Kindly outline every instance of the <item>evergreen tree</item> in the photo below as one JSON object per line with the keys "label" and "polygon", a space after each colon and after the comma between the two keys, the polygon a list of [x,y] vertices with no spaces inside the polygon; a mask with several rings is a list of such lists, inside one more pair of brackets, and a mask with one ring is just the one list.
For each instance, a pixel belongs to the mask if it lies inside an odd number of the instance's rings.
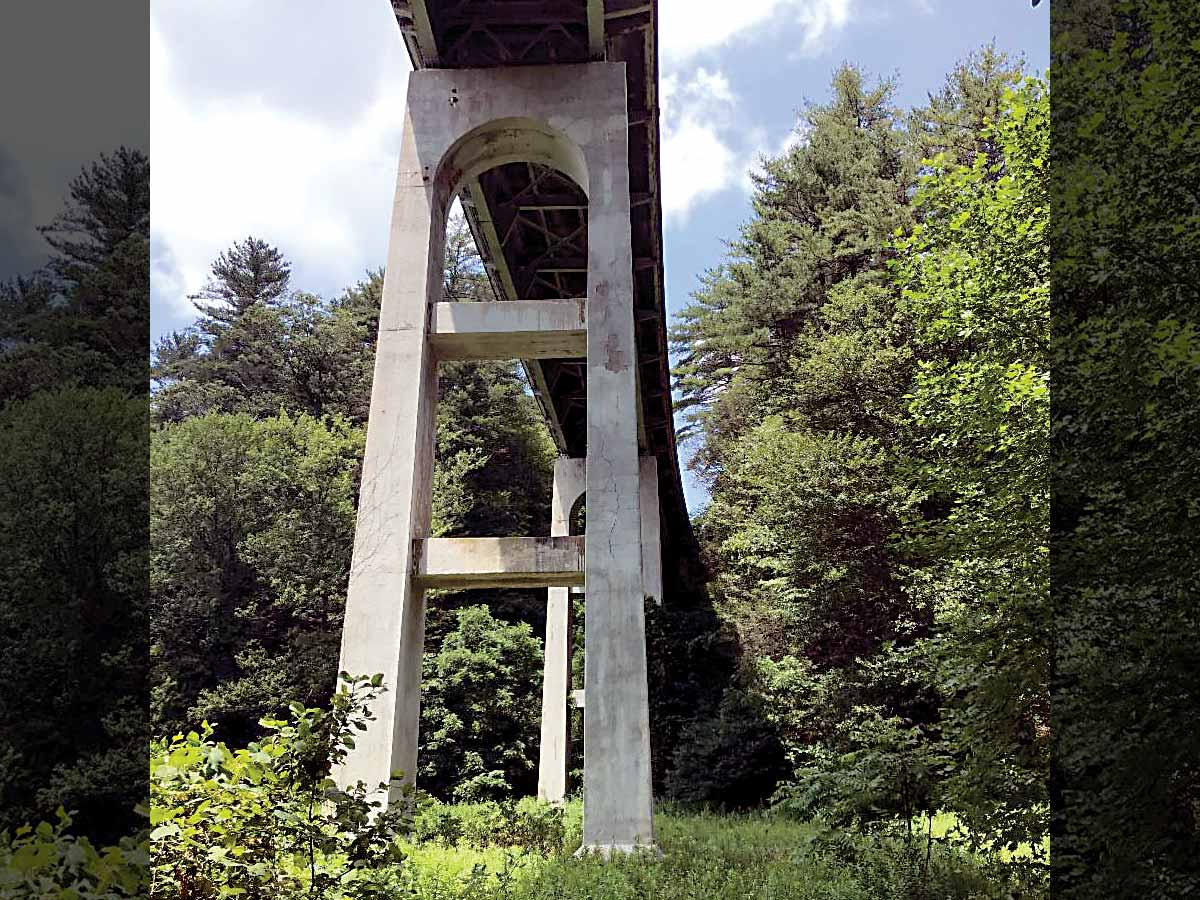
{"label": "evergreen tree", "polygon": [[[671,334],[680,359],[675,374],[699,446],[694,464],[711,485],[713,501],[697,522],[712,571],[717,607],[736,630],[741,676],[721,706],[691,726],[691,750],[678,756],[671,783],[681,796],[705,797],[705,771],[721,770],[727,780],[750,783],[749,772],[780,766],[747,747],[769,748],[765,724],[798,772],[811,773],[858,747],[856,735],[874,734],[882,742],[874,759],[937,752],[942,688],[920,641],[935,629],[936,601],[917,588],[937,549],[895,539],[909,523],[944,519],[947,496],[922,496],[911,487],[911,471],[921,456],[911,446],[909,396],[927,355],[890,265],[899,256],[894,234],[911,231],[924,213],[911,203],[925,152],[937,147],[970,159],[998,144],[982,123],[997,114],[1017,66],[987,47],[961,64],[927,108],[904,113],[894,107],[892,82],[868,83],[852,65],[837,70],[828,103],[807,106],[794,148],[765,164],[757,179],[753,214],[723,267],[710,272]],[[914,745],[901,736],[914,727],[925,736]],[[748,767],[739,780],[731,760]]]}
{"label": "evergreen tree", "polygon": [[120,245],[132,236],[149,239],[149,158],[139,150],[121,147],[111,155],[103,154],[70,183],[67,206],[50,224],[39,229],[58,255],[50,267],[68,280],[77,281],[85,274],[98,268],[114,255]]}
{"label": "evergreen tree", "polygon": [[917,141],[921,158],[928,160],[945,153],[958,165],[972,165],[978,153],[983,153],[992,168],[1001,162],[1002,147],[987,126],[998,121],[1003,91],[1019,84],[1024,68],[1023,61],[998,50],[994,43],[977,50],[956,65],[939,91],[930,93],[927,106],[912,112],[910,126]]}
{"label": "evergreen tree", "polygon": [[211,277],[198,294],[190,297],[202,315],[199,325],[200,329],[215,338],[219,337],[256,304],[269,305],[279,300],[286,293],[290,279],[290,265],[277,248],[256,237],[250,236],[221,252],[211,267]]}

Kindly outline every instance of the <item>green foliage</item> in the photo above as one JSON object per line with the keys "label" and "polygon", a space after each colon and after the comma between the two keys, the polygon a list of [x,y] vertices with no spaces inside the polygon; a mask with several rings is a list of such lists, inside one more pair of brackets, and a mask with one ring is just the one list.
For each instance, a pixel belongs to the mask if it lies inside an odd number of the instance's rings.
{"label": "green foliage", "polygon": [[[152,480],[153,712],[157,730],[172,730],[204,717],[219,720],[230,740],[249,741],[259,717],[277,714],[288,697],[316,706],[332,692],[353,540],[355,514],[383,279],[375,272],[331,302],[290,288],[290,263],[265,241],[248,237],[219,256],[197,305],[202,314],[193,328],[163,338],[154,353]],[[441,365],[432,528],[439,535],[539,534],[548,530],[552,442],[514,364],[484,361]],[[490,289],[464,221],[453,218],[448,227],[445,293],[457,301],[485,299]],[[544,596],[517,591],[496,591],[489,599],[502,620],[544,622]],[[467,595],[431,597],[426,638],[434,654]],[[536,681],[520,683],[514,706],[533,707]],[[517,744],[536,740],[536,723],[527,724]],[[491,786],[503,793],[511,774]]]}
{"label": "green foliage", "polygon": [[435,533],[450,535],[531,535],[549,532],[549,500],[553,461],[557,452],[534,399],[528,395],[513,364],[505,362],[446,362],[439,367],[439,398],[435,477]]}
{"label": "green foliage", "polygon": [[139,762],[147,737],[143,705],[146,619],[145,574],[146,557],[145,404],[116,389],[70,388],[55,392],[41,391],[0,411],[0,566],[6,574],[4,603],[0,603],[0,675],[10,687],[0,698],[0,827],[14,827],[60,805],[73,807],[85,833],[114,840],[131,821],[134,807],[145,798],[144,768]]}
{"label": "green foliage", "polygon": [[279,251],[259,238],[249,237],[221,253],[211,267],[212,277],[193,300],[206,300],[195,305],[203,315],[200,326],[203,331],[215,338],[220,338],[228,327],[234,324],[252,307],[257,305],[268,306],[285,295],[290,278],[290,266]]}
{"label": "green foliage", "polygon": [[363,432],[340,419],[321,420],[284,413],[258,422],[245,415],[210,414],[154,431],[151,449],[151,586],[155,602],[152,637],[155,730],[178,730],[186,720],[209,717],[223,721],[232,739],[247,740],[257,719],[281,709],[287,697],[318,704],[333,691],[342,612],[352,545],[356,484],[363,446]]}
{"label": "green foliage", "polygon": [[916,829],[910,821],[879,832],[863,834],[853,830],[828,829],[817,832],[804,852],[837,867],[863,891],[863,896],[891,900],[940,900],[944,898],[973,898],[1003,900],[1011,898],[1039,898],[1048,896],[1044,870],[1001,862],[998,857],[980,858],[962,850],[956,841],[936,838],[929,819],[924,829]]}
{"label": "green foliage", "polygon": [[959,812],[977,844],[1039,843],[1047,828],[1049,644],[1048,95],[1043,83],[1020,81],[1020,66],[987,47],[961,64],[925,108],[900,113],[888,82],[868,85],[852,66],[838,70],[829,102],[806,108],[801,139],[784,156],[767,162],[756,185],[755,212],[725,265],[711,273],[672,333],[681,358],[676,374],[699,444],[696,463],[712,485],[712,503],[697,522],[712,567],[717,608],[736,633],[741,670],[724,701],[697,718],[677,756],[670,787],[679,797],[704,798],[704,768],[728,779],[749,748],[773,739],[790,765],[776,799],[791,811],[851,826],[931,815],[944,806]]}
{"label": "green foliage", "polygon": [[520,800],[491,801],[480,803],[449,805],[432,803],[418,815],[414,823],[413,838],[417,844],[433,842],[450,849],[461,845],[482,850],[490,848],[514,848],[548,857],[561,856],[574,849],[579,835],[578,806],[549,805],[526,796]]}
{"label": "green foliage", "polygon": [[806,818],[817,817],[842,826],[900,821],[910,822],[919,815],[932,817],[944,800],[942,784],[954,763],[945,746],[928,735],[925,730],[897,716],[885,716],[879,709],[855,707],[850,718],[839,724],[838,742],[850,748],[840,754],[824,743],[805,751],[806,763],[796,770],[797,783],[785,785],[775,799],[778,809]]}
{"label": "green foliage", "polygon": [[895,269],[914,330],[913,347],[921,359],[910,396],[916,500],[945,511],[933,518],[909,517],[902,537],[931,563],[910,579],[910,589],[935,607],[934,628],[924,648],[933,658],[944,702],[940,729],[963,759],[948,785],[947,803],[965,817],[972,830],[1010,844],[1035,840],[1047,830],[1052,609],[1049,593],[1050,465],[1048,169],[1050,100],[1045,84],[1031,79],[1003,98],[998,119],[982,131],[999,152],[996,161],[981,153],[967,166],[942,156],[934,160],[915,197],[924,219],[902,243]]}
{"label": "green foliage", "polygon": [[775,730],[769,726],[770,715],[763,708],[764,704],[757,692],[735,687],[724,691],[715,715],[695,717],[681,731],[666,782],[668,795],[682,803],[725,809],[743,809],[755,806],[772,793],[779,781],[791,774],[783,747]]}
{"label": "green foliage", "polygon": [[604,860],[591,856],[574,859],[569,852],[577,843],[581,808],[572,802],[561,812],[544,809],[543,815],[563,817],[569,837],[562,852],[527,846],[517,833],[507,838],[493,829],[486,849],[468,840],[442,841],[420,823],[458,818],[467,827],[481,818],[504,819],[488,806],[439,807],[418,818],[417,831],[428,838],[407,848],[408,860],[394,881],[393,895],[452,900],[558,900],[587,897],[596,900],[631,900],[648,897],[678,900],[760,897],[775,900],[969,900],[1005,900],[1045,896],[1041,885],[1008,867],[1001,868],[940,838],[930,842],[915,831],[911,842],[902,834],[856,835],[777,815],[725,815],[686,813],[672,806],[658,809],[656,820],[661,857],[644,853]]}
{"label": "green foliage", "polygon": [[118,845],[96,849],[88,838],[71,835],[72,817],[59,807],[56,823],[42,822],[35,826],[23,825],[12,831],[0,831],[0,896],[14,900],[43,900],[50,897],[66,900],[116,900],[120,898],[145,896],[150,864],[146,835],[122,839]]}
{"label": "green foliage", "polygon": [[385,809],[388,784],[339,787],[330,775],[371,719],[370,704],[382,692],[381,677],[352,677],[342,672],[342,682],[327,710],[292,703],[288,720],[262,720],[266,736],[235,751],[213,739],[213,726],[154,742],[151,748],[151,839],[153,851],[150,898],[240,897],[371,898],[388,896],[376,872],[404,859],[395,837],[409,825],[403,801]]}
{"label": "green foliage", "polygon": [[420,784],[436,796],[468,801],[506,797],[514,791],[525,794],[536,787],[536,737],[540,722],[541,646],[526,623],[506,624],[494,618],[485,605],[457,609],[453,629],[444,637],[438,652],[425,655],[423,676],[422,733]]}
{"label": "green foliage", "polygon": [[1195,197],[1200,189],[1200,131],[1194,126],[1200,22],[1187,4],[1150,1],[1064,4],[1054,38],[1052,279],[1055,295],[1054,345],[1052,577],[1056,592],[1053,801],[1056,896],[1072,899],[1115,896],[1189,897],[1200,889],[1200,699],[1198,692],[1200,610],[1195,599],[1200,498],[1200,467],[1194,412],[1200,402],[1196,259],[1200,243]]}
{"label": "green foliage", "polygon": [[[767,749],[780,707],[808,703],[806,696],[767,700],[759,661],[807,660],[821,670],[850,668],[919,622],[899,577],[906,561],[887,540],[906,504],[893,453],[913,364],[907,324],[897,309],[898,296],[884,269],[891,233],[913,220],[906,198],[917,168],[891,82],[868,83],[857,69],[846,65],[834,75],[829,102],[806,107],[801,140],[782,157],[768,161],[756,183],[755,216],[744,228],[727,264],[711,272],[671,335],[680,356],[676,380],[699,441],[695,462],[712,483],[712,502],[697,523],[709,559],[717,608],[734,633],[743,668],[729,699],[706,710],[689,732],[709,746],[707,766],[725,771],[737,756],[736,741],[719,737],[742,731]],[[783,744],[757,783],[758,797],[743,795],[745,804],[764,799],[774,791],[784,753],[814,738],[813,734],[776,734]],[[694,761],[673,783],[695,798],[702,768]],[[877,702],[879,698],[862,694],[856,702]]]}
{"label": "green foliage", "polygon": [[58,805],[75,810],[76,828],[99,844],[115,840],[135,825],[134,807],[145,798],[144,768],[138,763],[147,738],[145,714],[146,552],[146,473],[145,343],[149,301],[149,161],[142,152],[121,148],[86,166],[71,182],[63,210],[42,232],[55,252],[44,270],[0,286],[0,570],[4,572],[4,595],[0,607],[0,678],[11,688],[0,695],[0,829],[50,817]]}

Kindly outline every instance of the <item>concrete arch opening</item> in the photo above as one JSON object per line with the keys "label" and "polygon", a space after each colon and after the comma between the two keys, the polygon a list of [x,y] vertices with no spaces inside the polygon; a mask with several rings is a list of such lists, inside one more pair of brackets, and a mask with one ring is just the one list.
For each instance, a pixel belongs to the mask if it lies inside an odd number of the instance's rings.
{"label": "concrete arch opening", "polygon": [[438,166],[437,185],[444,191],[443,204],[460,193],[467,182],[485,171],[511,163],[535,163],[560,171],[577,184],[586,196],[589,192],[588,168],[583,151],[569,135],[544,121],[528,117],[501,117],[482,123],[461,136],[446,150]]}

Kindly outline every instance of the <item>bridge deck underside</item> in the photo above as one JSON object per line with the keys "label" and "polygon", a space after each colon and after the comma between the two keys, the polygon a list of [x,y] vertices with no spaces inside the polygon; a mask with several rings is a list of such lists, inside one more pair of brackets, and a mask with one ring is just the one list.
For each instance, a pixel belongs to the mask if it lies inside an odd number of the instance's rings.
{"label": "bridge deck underside", "polygon": [[[657,456],[664,553],[681,579],[694,580],[679,568],[698,574],[695,543],[684,501],[677,460],[671,398],[662,266],[661,211],[659,200],[656,4],[645,0],[391,0],[415,67],[462,68],[617,61],[626,63],[634,297],[640,397],[639,440],[643,450]],[[586,295],[587,237],[587,200],[580,188],[558,172],[528,163],[510,163],[484,173],[462,193],[463,205],[499,298],[514,300],[579,298]],[[540,360],[524,362],[560,451],[577,458],[586,455],[586,368],[584,359]]]}

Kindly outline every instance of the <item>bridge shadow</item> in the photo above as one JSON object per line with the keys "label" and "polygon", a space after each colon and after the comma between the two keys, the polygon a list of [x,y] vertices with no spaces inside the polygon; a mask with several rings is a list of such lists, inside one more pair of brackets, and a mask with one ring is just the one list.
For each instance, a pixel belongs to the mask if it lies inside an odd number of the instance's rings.
{"label": "bridge shadow", "polygon": [[663,604],[647,603],[647,636],[652,754],[655,796],[687,805],[726,810],[749,809],[766,803],[780,781],[791,775],[783,745],[761,702],[742,687],[738,675],[743,650],[734,628],[716,610],[698,547],[692,546],[687,557],[677,558],[677,579],[667,582]]}

